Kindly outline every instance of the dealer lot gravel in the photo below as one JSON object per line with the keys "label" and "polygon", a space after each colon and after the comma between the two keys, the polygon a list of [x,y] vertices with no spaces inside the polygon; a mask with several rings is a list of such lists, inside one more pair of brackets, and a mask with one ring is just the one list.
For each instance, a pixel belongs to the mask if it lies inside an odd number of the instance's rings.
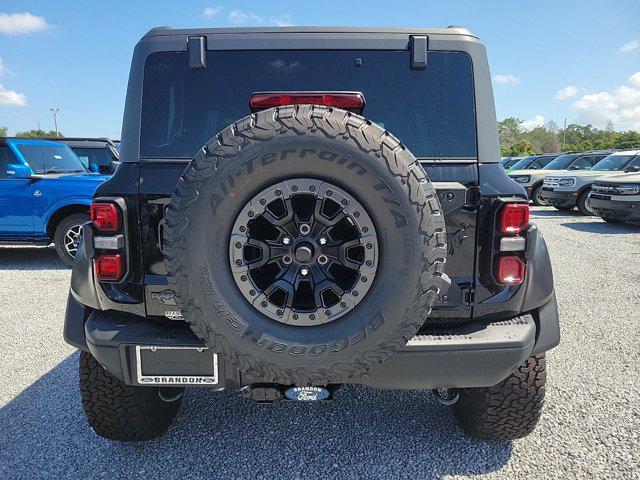
{"label": "dealer lot gravel", "polygon": [[144,444],[111,443],[95,435],[82,416],[79,393],[68,386],[77,384],[77,353],[62,340],[61,333],[70,272],[60,264],[53,250],[42,248],[0,248],[0,352],[0,478],[75,478],[180,476],[234,478],[366,477],[371,478],[451,478],[481,475],[485,478],[639,478],[640,378],[638,371],[640,332],[638,313],[640,306],[640,231],[635,227],[610,225],[594,217],[569,216],[548,208],[533,208],[532,220],[540,226],[551,251],[562,325],[563,342],[548,355],[548,401],[538,428],[529,437],[512,443],[488,443],[465,437],[447,407],[436,402],[428,391],[383,392],[354,386],[340,391],[333,402],[308,404],[281,401],[267,408],[237,395],[190,389],[182,407],[186,411],[161,439]]}

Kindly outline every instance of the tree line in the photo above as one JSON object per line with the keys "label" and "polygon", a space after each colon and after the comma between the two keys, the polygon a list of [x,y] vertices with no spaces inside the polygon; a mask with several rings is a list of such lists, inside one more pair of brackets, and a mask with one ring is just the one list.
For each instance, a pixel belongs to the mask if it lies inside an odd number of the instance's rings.
{"label": "tree line", "polygon": [[541,153],[567,152],[572,151],[579,152],[592,150],[611,149],[640,149],[640,132],[631,130],[619,132],[615,131],[612,122],[608,122],[604,129],[597,128],[591,125],[571,124],[561,129],[552,121],[548,121],[544,125],[528,130],[522,128],[523,120],[513,117],[508,117],[498,123],[498,131],[501,156],[520,156]]}
{"label": "tree line", "polygon": [[[17,137],[32,138],[51,138],[56,136],[62,137],[65,136],[61,133],[59,131],[57,136],[55,130],[46,131],[41,129],[34,129],[27,131],[21,132],[17,132],[15,136]],[[6,137],[8,132],[8,128],[4,126],[0,126],[0,137]]]}

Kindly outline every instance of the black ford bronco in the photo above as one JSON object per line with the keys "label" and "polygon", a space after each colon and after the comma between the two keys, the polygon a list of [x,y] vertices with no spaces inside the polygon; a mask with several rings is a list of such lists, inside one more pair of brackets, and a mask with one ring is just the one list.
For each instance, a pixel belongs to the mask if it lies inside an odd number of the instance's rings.
{"label": "black ford bronco", "polygon": [[144,440],[163,434],[178,411],[186,386],[233,390],[260,402],[328,400],[346,383],[383,389],[433,389],[438,399],[449,404],[466,433],[485,439],[506,440],[530,434],[539,419],[545,388],[545,352],[559,343],[559,323],[549,256],[542,235],[530,222],[526,191],[506,175],[500,165],[491,80],[484,45],[467,29],[299,28],[268,29],[151,30],[136,46],[130,73],[122,133],[121,162],[114,175],[97,189],[73,271],[65,323],[65,340],[80,349],[80,391],[88,422],[99,435],[116,440]]}

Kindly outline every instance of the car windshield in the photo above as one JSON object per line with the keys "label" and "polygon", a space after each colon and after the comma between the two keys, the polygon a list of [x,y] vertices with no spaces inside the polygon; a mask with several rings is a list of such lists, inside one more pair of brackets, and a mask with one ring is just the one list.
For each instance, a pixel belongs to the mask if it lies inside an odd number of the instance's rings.
{"label": "car windshield", "polygon": [[35,173],[58,173],[85,172],[86,170],[76,155],[70,148],[65,145],[17,145],[18,149],[26,161]]}
{"label": "car windshield", "polygon": [[548,164],[556,157],[550,156],[541,156],[543,157],[539,157],[532,162],[528,167],[528,169],[532,169],[532,170],[545,168],[547,164]]}
{"label": "car windshield", "polygon": [[633,154],[625,155],[617,155],[613,154],[606,157],[596,164],[591,170],[598,171],[617,171],[623,169],[627,164],[631,160],[637,156]]}
{"label": "car windshield", "polygon": [[232,123],[250,114],[249,99],[254,92],[299,91],[357,91],[364,95],[366,103],[363,114],[398,137],[417,157],[424,158],[476,160],[477,156],[473,72],[471,60],[467,53],[429,51],[429,68],[421,70],[410,70],[410,52],[406,50],[391,51],[373,50],[274,50],[240,51],[208,50],[206,54],[207,69],[189,69],[188,52],[163,52],[150,54],[146,61],[143,84],[140,155],[146,158],[191,158],[215,134]]}
{"label": "car windshield", "polygon": [[502,157],[500,160],[500,162],[503,166],[509,163],[512,159],[512,157]]}
{"label": "car windshield", "polygon": [[543,168],[546,170],[563,170],[567,168],[579,155],[571,154],[565,154],[557,157],[549,163]]}
{"label": "car windshield", "polygon": [[503,164],[505,168],[513,168],[511,167],[517,163],[517,162],[521,160],[522,157],[516,157],[509,160],[509,161],[504,164]]}
{"label": "car windshield", "polygon": [[531,163],[538,157],[536,156],[526,156],[528,157],[524,157],[515,163],[509,166],[508,168],[515,170],[520,170],[528,168]]}

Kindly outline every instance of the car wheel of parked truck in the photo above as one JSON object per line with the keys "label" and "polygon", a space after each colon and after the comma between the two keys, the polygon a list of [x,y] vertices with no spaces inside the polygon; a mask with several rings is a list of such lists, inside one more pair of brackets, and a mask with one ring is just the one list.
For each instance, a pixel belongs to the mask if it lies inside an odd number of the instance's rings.
{"label": "car wheel of parked truck", "polygon": [[82,225],[89,220],[89,215],[84,213],[77,213],[65,217],[56,227],[54,235],[54,245],[57,253],[61,260],[68,265],[72,266],[78,250],[78,245],[82,237]]}
{"label": "car wheel of parked truck", "polygon": [[578,197],[576,203],[576,207],[581,214],[587,216],[595,216],[595,211],[590,207],[589,202],[589,198],[590,188],[586,188]]}
{"label": "car wheel of parked truck", "polygon": [[113,440],[130,441],[140,441],[152,439],[164,433],[173,420],[181,405],[184,388],[150,387],[129,386],[118,380],[106,370],[87,352],[80,352],[79,378],[83,409],[90,425],[97,434]]}
{"label": "car wheel of parked truck", "polygon": [[461,389],[459,399],[453,406],[453,412],[463,428],[469,435],[486,440],[495,441],[504,441],[524,437],[533,431],[539,420],[544,401],[546,379],[545,362],[545,354],[540,354],[529,358],[508,377],[497,385],[490,387]]}
{"label": "car wheel of parked truck", "polygon": [[[165,255],[169,281],[184,317],[199,338],[240,370],[274,382],[307,386],[342,382],[379,364],[408,342],[426,320],[442,288],[446,249],[445,221],[434,189],[414,156],[393,135],[364,118],[346,111],[319,106],[289,106],[262,111],[244,118],[213,137],[181,175],[165,216]],[[231,311],[233,321],[215,314],[222,308]]]}
{"label": "car wheel of parked truck", "polygon": [[[485,49],[477,37],[463,28],[405,30],[306,28],[291,30],[191,30],[153,29],[136,45],[128,88],[122,134],[122,162],[111,177],[97,188],[74,264],[64,330],[65,340],[80,349],[80,386],[86,418],[98,435],[117,440],[145,440],[162,434],[178,411],[184,387],[231,391],[258,402],[330,400],[343,385],[453,393],[439,399],[450,405],[465,431],[483,439],[508,440],[529,434],[538,419],[544,393],[544,353],[559,344],[559,320],[549,254],[542,234],[529,220],[529,204],[524,186],[510,180],[498,161],[499,148],[491,81]],[[334,408],[348,408],[348,395],[337,400]]]}

